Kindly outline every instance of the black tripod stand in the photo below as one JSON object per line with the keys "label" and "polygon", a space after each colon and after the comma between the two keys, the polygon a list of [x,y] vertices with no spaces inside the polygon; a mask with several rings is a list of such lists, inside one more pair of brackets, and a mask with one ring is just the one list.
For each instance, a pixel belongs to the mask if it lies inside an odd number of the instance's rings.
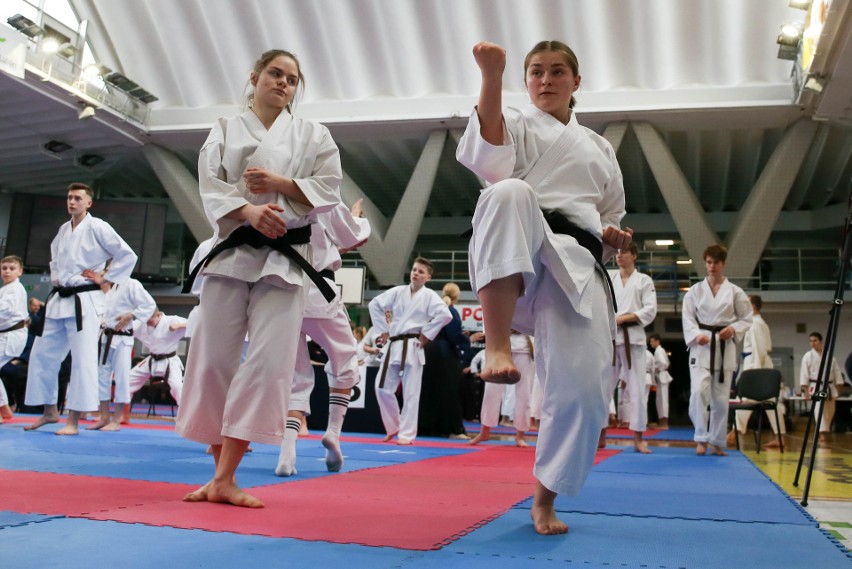
{"label": "black tripod stand", "polygon": [[807,506],[811,480],[817,452],[819,439],[819,427],[821,423],[825,405],[819,405],[818,416],[814,419],[814,413],[819,403],[828,399],[830,395],[830,374],[840,316],[848,273],[850,269],[850,255],[852,255],[852,233],[850,229],[852,222],[852,197],[850,197],[844,227],[843,249],[841,255],[837,285],[831,310],[828,331],[826,336],[819,368],[817,382],[811,400],[811,406],[805,431],[804,438],[793,485],[798,488],[800,475],[807,447],[811,426],[815,423],[808,470],[801,505]]}

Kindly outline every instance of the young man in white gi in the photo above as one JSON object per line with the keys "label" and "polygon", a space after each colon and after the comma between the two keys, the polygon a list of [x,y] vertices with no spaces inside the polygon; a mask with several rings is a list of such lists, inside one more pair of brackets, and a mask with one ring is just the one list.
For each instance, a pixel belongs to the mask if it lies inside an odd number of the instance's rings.
{"label": "young man in white gi", "polygon": [[[769,327],[760,314],[762,306],[762,298],[758,295],[753,295],[749,297],[753,311],[753,321],[752,326],[745,334],[742,353],[743,359],[741,367],[743,371],[751,369],[770,369],[774,367],[770,354],[772,347],[771,337]],[[777,424],[774,412],[769,410],[765,411],[771,427],[776,437],[773,441],[764,445],[770,448],[780,447],[780,437],[787,432],[784,421],[785,409],[783,403],[778,404],[778,413],[781,424]],[[746,434],[749,420],[752,414],[752,410],[738,410],[735,414],[735,429],[742,434]],[[736,446],[736,432],[732,429],[728,436],[728,446]],[[779,400],[783,393],[783,384],[779,396]]]}
{"label": "young man in white gi", "polygon": [[[634,241],[627,248],[619,250],[615,257],[619,270],[611,274],[618,311],[616,317],[617,332],[615,337],[616,349],[616,358],[613,366],[612,393],[617,386],[619,380],[624,380],[629,402],[629,428],[634,432],[634,448],[636,452],[647,454],[651,452],[643,438],[644,432],[647,428],[647,400],[645,380],[646,327],[653,322],[657,311],[657,302],[656,293],[652,279],[648,276],[636,270],[635,265],[639,250]],[[606,429],[607,423],[603,423],[602,428]]]}
{"label": "young man in white gi", "polygon": [[[809,337],[811,349],[803,356],[800,371],[800,384],[802,393],[806,400],[810,400],[816,388],[819,377],[819,370],[823,352],[823,338],[819,332],[812,332]],[[836,360],[832,357],[829,372],[829,390],[822,419],[819,426],[819,441],[822,443],[826,442],[826,435],[830,430],[835,411],[838,394],[837,386],[844,383],[841,369]],[[818,416],[821,403],[817,403],[814,409],[814,421]]]}
{"label": "young man in white gi", "polygon": [[649,336],[649,343],[654,361],[653,370],[653,379],[656,390],[656,406],[658,418],[658,428],[664,430],[668,429],[669,405],[669,385],[672,381],[672,377],[669,372],[670,362],[668,355],[662,346],[659,334],[654,333]]}
{"label": "young man in white gi", "polygon": [[[25,348],[27,339],[27,294],[19,279],[23,272],[23,262],[21,258],[16,256],[6,256],[0,262],[0,277],[2,277],[2,287],[0,287],[0,368],[19,356]],[[11,419],[12,413],[7,393],[1,380],[0,383],[0,424],[5,419]]]}
{"label": "young man in white gi", "polygon": [[[358,364],[358,345],[352,333],[348,313],[339,292],[331,302],[327,301],[317,287],[310,284],[302,325],[301,348],[298,352],[286,427],[275,472],[279,476],[290,476],[296,473],[296,443],[305,415],[310,413],[310,395],[314,386],[314,374],[309,355],[305,336],[309,336],[324,349],[329,358],[325,368],[329,385],[329,420],[322,442],[326,450],[326,463],[328,471],[337,472],[342,468],[344,458],[338,441],[353,388],[360,380]],[[370,234],[370,223],[362,217],[361,199],[350,210],[340,202],[333,210],[318,215],[311,236],[311,244],[313,252],[312,265],[336,289],[333,273],[342,266],[341,252],[351,251],[366,242]]]}
{"label": "young man in white gi", "polygon": [[[682,317],[684,338],[689,350],[689,360],[691,383],[689,414],[695,429],[696,454],[704,456],[709,446],[713,455],[725,456],[726,432],[732,375],[737,365],[737,346],[752,323],[752,310],[748,298],[741,288],[731,283],[723,274],[728,250],[720,245],[711,245],[705,249],[703,256],[708,277],[689,288],[683,300]],[[709,429],[707,408],[709,403],[710,408]]]}
{"label": "young man in white gi", "polygon": [[131,395],[137,391],[152,377],[163,378],[170,387],[170,392],[176,403],[180,405],[181,396],[183,385],[183,364],[177,353],[177,349],[180,342],[185,336],[187,325],[187,319],[172,315],[165,315],[156,308],[153,314],[145,323],[140,324],[135,327],[134,336],[149,350],[150,354],[131,369],[129,377],[129,388]]}
{"label": "young man in white gi", "polygon": [[89,214],[94,194],[92,188],[80,183],[73,183],[68,187],[67,208],[72,219],[61,226],[51,245],[51,280],[54,288],[47,299],[43,333],[35,340],[30,357],[25,403],[31,406],[44,405],[43,415],[24,430],[35,430],[48,423],[58,423],[58,371],[70,348],[72,360],[71,376],[67,394],[68,419],[65,426],[55,433],[59,435],[77,435],[80,413],[98,410],[99,405],[97,356],[101,314],[104,307],[104,294],[93,280],[109,262],[109,267],[103,277],[106,281],[121,284],[129,278],[137,260],[136,254],[108,223]]}
{"label": "young man in white gi", "polygon": [[[145,322],[156,312],[156,303],[138,280],[130,278],[125,283],[117,284],[106,282],[99,275],[93,280],[99,284],[104,292],[106,308],[103,319],[99,350],[99,362],[98,375],[99,383],[100,415],[99,420],[87,428],[91,430],[116,431],[120,430],[126,405],[130,403],[131,397],[130,382],[129,378],[132,365],[132,356],[134,341],[134,321]],[[112,385],[115,381],[115,409],[110,416],[110,402],[112,398]]]}
{"label": "young man in white gi", "polygon": [[[436,292],[424,286],[432,279],[433,265],[428,260],[419,257],[414,261],[410,274],[410,284],[397,286],[378,295],[370,302],[369,307],[372,323],[385,343],[383,361],[376,380],[376,395],[387,436],[384,440],[389,441],[398,436],[397,445],[411,445],[417,436],[419,404],[423,366],[425,362],[424,346],[438,335],[441,329],[453,319],[447,306]],[[403,392],[403,406],[401,411],[395,395],[401,381]],[[392,320],[388,326],[385,315],[390,310]]]}

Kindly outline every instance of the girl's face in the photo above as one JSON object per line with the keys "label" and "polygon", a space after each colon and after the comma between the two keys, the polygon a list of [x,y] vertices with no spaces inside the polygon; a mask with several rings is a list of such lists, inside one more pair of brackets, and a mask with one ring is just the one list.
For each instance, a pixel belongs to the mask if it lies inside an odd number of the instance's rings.
{"label": "girl's face", "polygon": [[299,82],[299,70],[295,61],[289,57],[281,55],[271,61],[259,74],[252,72],[251,77],[251,82],[255,89],[254,98],[254,104],[260,108],[269,108],[282,110],[288,106],[295,96]]}
{"label": "girl's face", "polygon": [[537,53],[531,56],[529,65],[526,71],[526,87],[532,103],[541,110],[566,123],[570,110],[569,105],[573,94],[579,88],[581,80],[580,75],[575,75],[572,69],[567,63],[565,55],[559,52],[551,51]]}

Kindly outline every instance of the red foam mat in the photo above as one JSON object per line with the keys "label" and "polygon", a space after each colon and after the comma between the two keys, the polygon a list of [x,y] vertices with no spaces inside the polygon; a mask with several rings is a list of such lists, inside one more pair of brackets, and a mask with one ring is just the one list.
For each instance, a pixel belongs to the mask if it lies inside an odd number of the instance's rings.
{"label": "red foam mat", "polygon": [[[181,484],[155,483],[80,476],[0,471],[7,494],[17,500],[3,506],[14,511],[69,515],[91,519],[236,533],[420,550],[437,549],[500,515],[516,503],[529,497],[533,487],[532,469],[534,454],[531,450],[508,447],[490,447],[481,451],[317,478],[252,488],[251,493],[265,502],[266,508],[253,510],[212,503],[188,504],[179,499],[193,487]],[[601,451],[597,456],[600,461],[618,451]]]}
{"label": "red foam mat", "polygon": [[143,481],[90,476],[23,471],[0,470],[3,509],[17,512],[88,517],[95,512],[130,507],[160,501],[172,502],[180,499],[187,493],[195,489],[194,485]]}

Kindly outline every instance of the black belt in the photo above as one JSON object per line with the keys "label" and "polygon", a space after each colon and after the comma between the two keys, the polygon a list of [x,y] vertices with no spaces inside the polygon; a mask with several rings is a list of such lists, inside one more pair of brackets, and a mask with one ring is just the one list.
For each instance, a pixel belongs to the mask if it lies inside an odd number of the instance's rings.
{"label": "black belt", "polygon": [[[705,325],[698,321],[698,328],[711,332],[710,353],[710,368],[711,378],[715,371],[716,334],[728,326],[727,325],[715,326]],[[724,358],[726,341],[720,341],[720,355],[722,362],[719,379],[719,383],[724,383]]]}
{"label": "black belt", "polygon": [[581,228],[569,220],[565,215],[558,211],[554,210],[542,210],[544,218],[553,233],[570,235],[576,239],[579,245],[583,247],[591,253],[594,258],[595,262],[602,272],[610,293],[613,305],[613,310],[617,313],[617,306],[614,289],[610,276],[603,263],[603,246],[600,240],[593,234]]}
{"label": "black belt", "polygon": [[396,341],[405,340],[403,347],[403,351],[401,359],[400,368],[403,369],[406,361],[408,340],[411,339],[417,338],[421,335],[418,333],[411,333],[407,334],[403,334],[389,337],[388,342],[388,347],[386,356],[382,366],[381,377],[380,376],[379,388],[383,388],[384,386],[386,375],[391,355],[390,344]]}
{"label": "black belt", "polygon": [[323,278],[328,279],[332,281],[335,281],[335,272],[329,269],[325,269],[320,271],[319,272],[319,273]]}
{"label": "black belt", "polygon": [[132,328],[131,330],[119,331],[112,328],[104,328],[101,333],[101,337],[106,336],[106,341],[104,346],[102,347],[99,340],[99,355],[101,348],[103,348],[102,357],[101,361],[102,365],[106,365],[110,348],[112,342],[113,336],[127,336],[132,337],[134,334]]}
{"label": "black belt", "polygon": [[0,333],[5,333],[17,330],[25,327],[26,325],[26,320],[22,320],[12,326],[2,330],[0,330]]}
{"label": "black belt", "polygon": [[628,327],[635,326],[639,325],[639,322],[630,322],[619,325],[619,327],[622,331],[625,348],[626,358],[628,366],[628,369],[632,369],[632,360],[630,346],[630,342],[629,333],[627,329]]}
{"label": "black belt", "polygon": [[[159,361],[166,360],[177,355],[175,351],[169,353],[163,354],[155,354],[153,353],[149,354],[149,359],[148,361],[149,365],[149,376],[153,377],[152,366],[154,361]],[[166,368],[165,374],[162,378],[164,382],[167,382],[169,378],[170,368],[170,363]]]}
{"label": "black belt", "polygon": [[[76,328],[78,332],[82,330],[82,309],[81,302],[78,295],[81,293],[100,290],[100,285],[92,283],[90,284],[66,287],[64,286],[56,286],[52,289],[39,312],[45,311],[44,315],[46,316],[46,308],[47,304],[56,293],[63,298],[74,296]],[[44,320],[42,318],[41,323],[31,328],[34,335],[41,336],[43,332]]]}
{"label": "black belt", "polygon": [[282,254],[292,261],[296,263],[320,290],[326,300],[330,302],[335,298],[336,293],[315,268],[290,245],[310,243],[311,225],[288,230],[283,236],[273,239],[267,237],[252,227],[243,225],[234,230],[227,238],[215,246],[198,264],[192,271],[184,285],[181,293],[189,293],[195,279],[202,268],[211,260],[224,251],[244,245],[259,249],[263,247],[268,247]]}

